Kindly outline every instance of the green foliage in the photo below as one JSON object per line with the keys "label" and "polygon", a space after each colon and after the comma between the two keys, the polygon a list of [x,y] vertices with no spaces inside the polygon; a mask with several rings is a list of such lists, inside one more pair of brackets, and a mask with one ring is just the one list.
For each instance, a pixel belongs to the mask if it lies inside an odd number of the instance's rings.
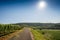
{"label": "green foliage", "polygon": [[[40,29],[36,29],[36,28],[35,29],[33,28],[36,32],[35,32],[34,31],[32,32],[35,38],[36,37],[35,39],[37,39],[41,37],[41,34],[43,35],[46,40],[60,40],[60,30],[40,30]],[[35,34],[37,34],[35,35]],[[36,33],[37,32],[37,33]],[[39,34],[39,35],[38,35]],[[38,37],[37,37],[38,36]]]}
{"label": "green foliage", "polygon": [[39,30],[32,30],[32,33],[34,37],[34,40],[46,40],[42,34],[37,31]]}
{"label": "green foliage", "polygon": [[49,30],[51,31],[47,31],[49,35],[51,35],[53,37],[52,40],[60,40],[60,30]]}
{"label": "green foliage", "polygon": [[23,28],[18,25],[6,24],[0,24],[0,36],[3,36],[16,31],[17,30],[21,30],[19,29]]}
{"label": "green foliage", "polygon": [[39,28],[44,29],[44,28],[47,29],[60,29],[60,23],[16,23],[16,25],[21,25],[23,27],[31,27],[32,25],[32,28],[35,27],[39,29]]}
{"label": "green foliage", "polygon": [[44,34],[43,34],[46,39],[47,40],[60,40],[60,30],[40,30],[37,32],[42,33],[44,32]]}

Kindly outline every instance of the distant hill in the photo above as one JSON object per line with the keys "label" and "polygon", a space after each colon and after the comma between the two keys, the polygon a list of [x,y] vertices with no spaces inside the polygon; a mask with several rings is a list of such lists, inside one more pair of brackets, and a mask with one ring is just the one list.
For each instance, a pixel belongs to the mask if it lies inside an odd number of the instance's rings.
{"label": "distant hill", "polygon": [[59,28],[60,30],[60,23],[16,23],[15,25],[25,26],[29,27],[33,26],[31,27],[43,28]]}

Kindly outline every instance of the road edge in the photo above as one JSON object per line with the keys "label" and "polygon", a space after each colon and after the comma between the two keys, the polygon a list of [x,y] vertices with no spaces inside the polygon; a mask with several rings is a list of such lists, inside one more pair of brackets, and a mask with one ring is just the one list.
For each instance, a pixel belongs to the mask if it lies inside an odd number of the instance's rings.
{"label": "road edge", "polygon": [[31,39],[34,40],[34,37],[31,31],[33,29],[30,29],[30,31]]}

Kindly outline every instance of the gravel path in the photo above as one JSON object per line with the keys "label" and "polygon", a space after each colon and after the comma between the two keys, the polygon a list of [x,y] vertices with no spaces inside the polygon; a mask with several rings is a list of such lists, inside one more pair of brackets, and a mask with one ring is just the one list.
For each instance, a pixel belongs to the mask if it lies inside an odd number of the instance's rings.
{"label": "gravel path", "polygon": [[20,33],[14,37],[9,40],[32,40],[31,36],[30,31],[28,28],[24,28],[24,30]]}

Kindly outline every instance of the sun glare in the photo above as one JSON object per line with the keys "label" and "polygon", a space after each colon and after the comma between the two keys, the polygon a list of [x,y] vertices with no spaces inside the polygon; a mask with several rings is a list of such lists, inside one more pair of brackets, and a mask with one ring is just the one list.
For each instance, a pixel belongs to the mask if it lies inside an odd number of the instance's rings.
{"label": "sun glare", "polygon": [[42,9],[46,8],[46,2],[44,1],[40,1],[38,4],[38,9]]}

